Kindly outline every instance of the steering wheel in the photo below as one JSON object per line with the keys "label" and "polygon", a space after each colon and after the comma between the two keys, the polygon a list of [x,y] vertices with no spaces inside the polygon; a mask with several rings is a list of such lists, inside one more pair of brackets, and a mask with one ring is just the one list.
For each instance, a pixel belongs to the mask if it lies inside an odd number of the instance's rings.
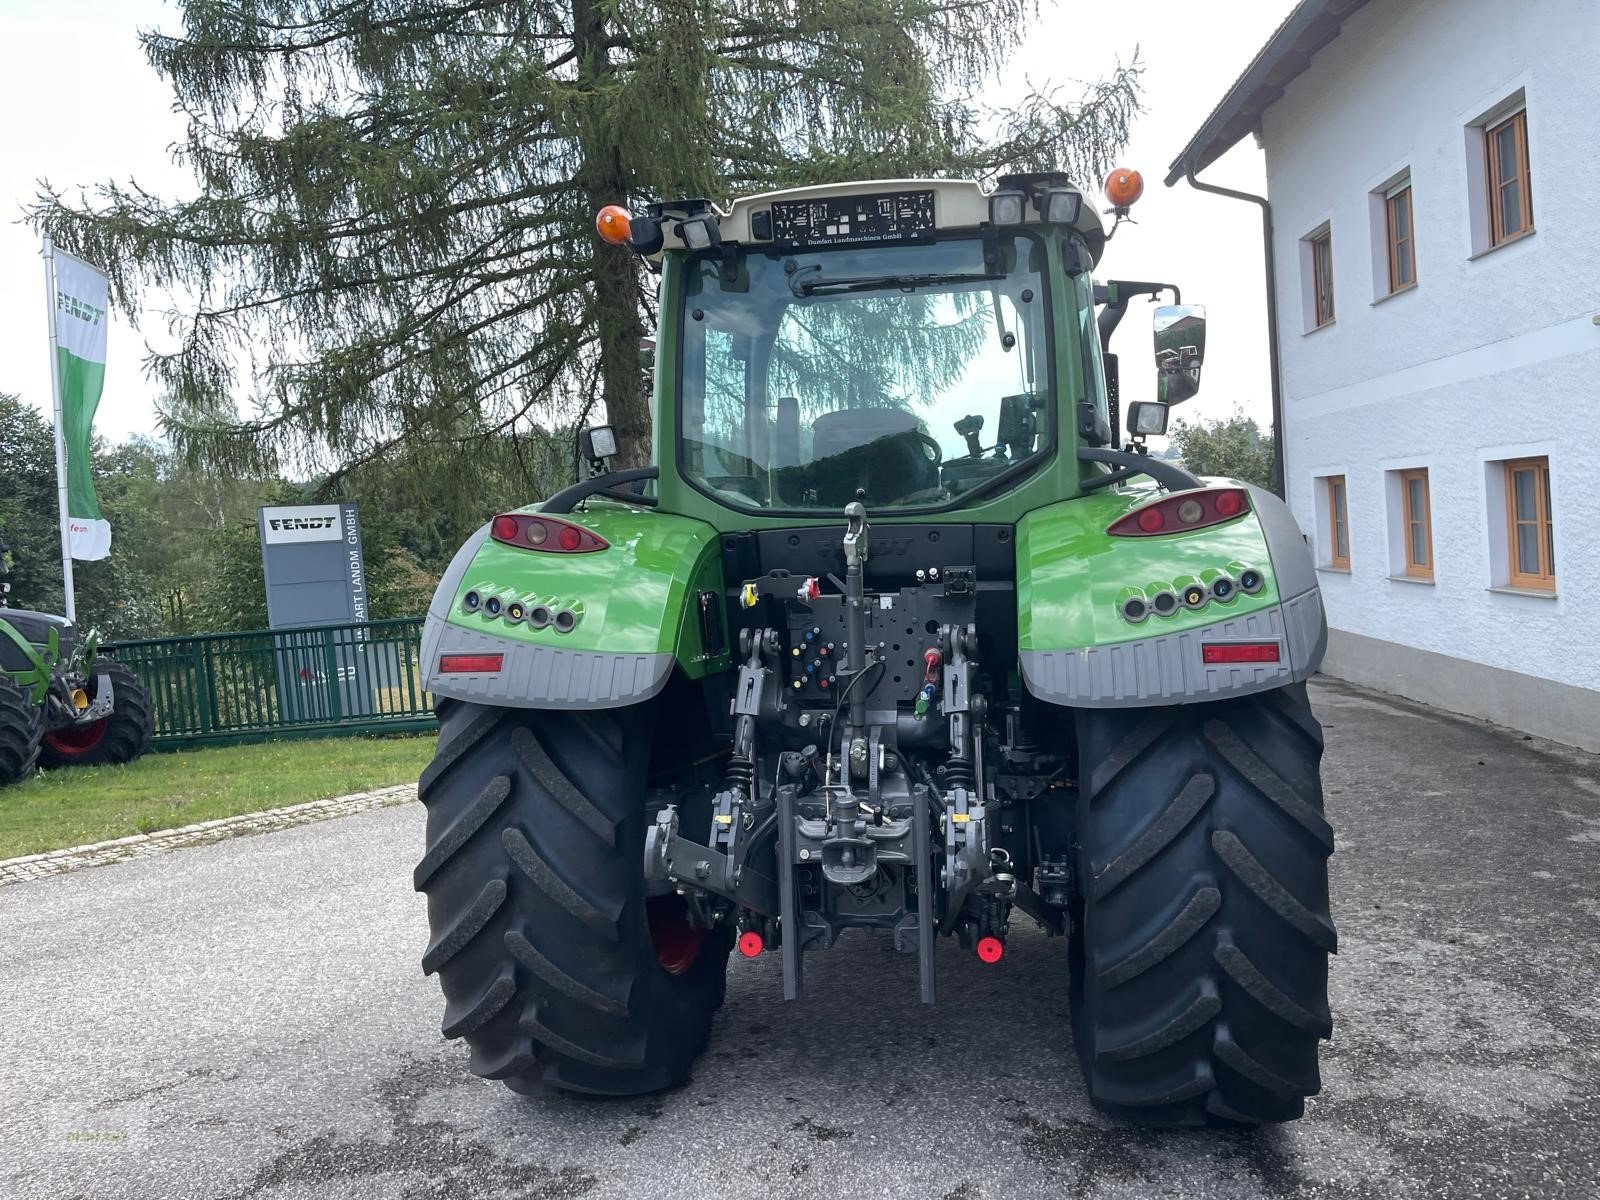
{"label": "steering wheel", "polygon": [[937,468],[942,462],[942,449],[938,441],[929,435],[918,430],[906,431],[931,452],[931,463]]}

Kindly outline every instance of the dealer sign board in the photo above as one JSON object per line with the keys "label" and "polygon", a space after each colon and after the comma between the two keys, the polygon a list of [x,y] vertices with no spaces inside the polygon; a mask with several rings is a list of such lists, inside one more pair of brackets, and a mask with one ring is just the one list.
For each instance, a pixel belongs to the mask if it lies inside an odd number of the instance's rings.
{"label": "dealer sign board", "polygon": [[[350,503],[261,507],[259,521],[269,625],[274,630],[362,623],[368,620],[368,595],[357,505]],[[368,631],[347,629],[276,638],[280,697],[288,720],[319,720],[372,714],[374,702]]]}

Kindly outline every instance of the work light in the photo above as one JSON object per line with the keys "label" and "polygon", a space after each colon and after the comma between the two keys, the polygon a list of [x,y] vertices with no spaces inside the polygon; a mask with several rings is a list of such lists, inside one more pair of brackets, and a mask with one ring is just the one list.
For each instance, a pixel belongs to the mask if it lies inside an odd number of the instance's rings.
{"label": "work light", "polygon": [[989,198],[990,223],[995,226],[1013,226],[1023,224],[1025,195],[1019,190],[1008,190],[995,191]]}
{"label": "work light", "polygon": [[1082,205],[1082,195],[1074,189],[1066,188],[1050,188],[1039,193],[1034,200],[1044,221],[1055,224],[1072,224],[1078,219]]}

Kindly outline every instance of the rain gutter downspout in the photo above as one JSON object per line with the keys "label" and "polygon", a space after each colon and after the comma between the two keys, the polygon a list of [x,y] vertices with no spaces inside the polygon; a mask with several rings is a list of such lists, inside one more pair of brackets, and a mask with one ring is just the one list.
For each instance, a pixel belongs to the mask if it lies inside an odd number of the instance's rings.
{"label": "rain gutter downspout", "polygon": [[1265,197],[1199,181],[1192,166],[1186,161],[1184,165],[1186,181],[1197,190],[1260,205],[1262,218],[1269,356],[1273,443],[1272,489],[1281,499],[1286,496],[1284,481],[1284,437],[1283,404],[1279,348],[1279,336],[1276,300],[1276,283],[1272,217],[1270,201]]}

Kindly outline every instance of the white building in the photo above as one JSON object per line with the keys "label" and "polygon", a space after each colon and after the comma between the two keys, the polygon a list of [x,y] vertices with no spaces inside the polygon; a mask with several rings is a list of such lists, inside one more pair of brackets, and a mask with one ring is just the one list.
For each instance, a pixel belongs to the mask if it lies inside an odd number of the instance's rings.
{"label": "white building", "polygon": [[1600,751],[1600,0],[1304,0],[1176,160],[1169,183],[1203,169],[1246,135],[1255,134],[1266,152],[1281,376],[1283,467],[1287,498],[1315,548],[1330,627],[1326,673]]}

